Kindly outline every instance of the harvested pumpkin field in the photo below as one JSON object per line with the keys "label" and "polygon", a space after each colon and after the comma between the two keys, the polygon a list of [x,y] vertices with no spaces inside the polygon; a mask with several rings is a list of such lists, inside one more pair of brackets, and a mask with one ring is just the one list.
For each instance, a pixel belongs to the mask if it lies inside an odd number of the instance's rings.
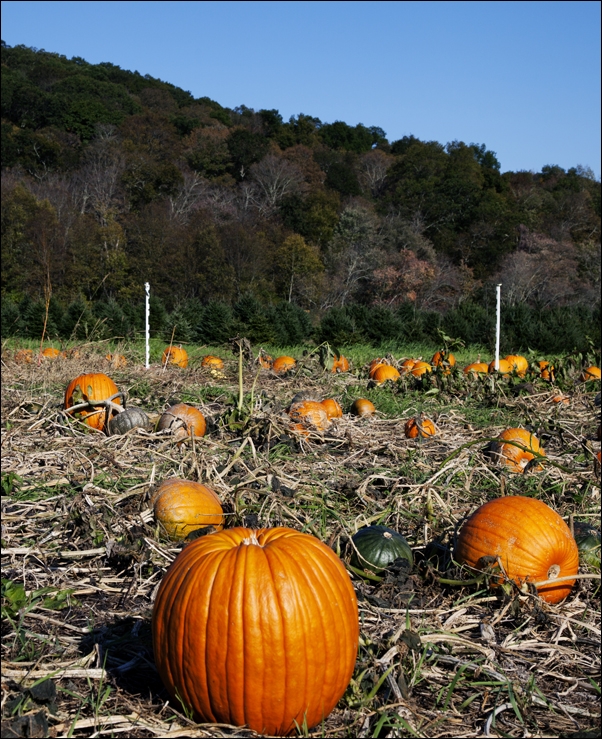
{"label": "harvested pumpkin field", "polygon": [[[223,723],[198,723],[171,699],[157,671],[151,628],[153,604],[167,568],[189,541],[170,539],[153,513],[153,493],[162,481],[174,477],[207,485],[222,501],[224,529],[287,527],[314,536],[344,561],[358,604],[359,642],[352,678],[331,713],[312,729],[300,723],[293,734],[333,737],[541,737],[600,736],[600,546],[599,381],[580,381],[580,368],[570,366],[555,386],[535,376],[469,376],[443,368],[415,377],[401,371],[399,381],[370,382],[367,365],[336,373],[322,369],[315,353],[303,358],[286,374],[279,374],[248,357],[239,364],[239,354],[222,351],[223,368],[192,355],[187,367],[108,363],[101,347],[87,346],[75,356],[21,363],[7,350],[2,363],[2,736],[251,737],[257,732]],[[506,579],[503,558],[492,556],[485,574],[457,563],[454,558],[461,524],[484,503],[505,496],[510,528],[528,525],[515,496],[545,502],[584,543],[574,584],[565,600],[541,599],[534,585]],[[110,436],[63,412],[64,390],[77,375],[106,372],[125,396],[126,408],[139,407],[149,416],[149,425]],[[364,568],[351,538],[357,531],[373,524],[401,534],[412,549],[412,568],[401,545],[387,566]],[[528,429],[545,450],[524,461],[518,474],[486,450],[508,428]],[[207,422],[204,436],[190,434],[184,421],[163,422],[161,431],[154,430],[162,413],[180,404],[195,406]],[[297,394],[297,403],[336,399],[343,415],[318,411],[307,421],[299,405],[290,416],[286,411]],[[536,521],[528,523],[538,548],[557,546]],[[372,401],[376,412],[358,416],[348,412],[359,397]],[[216,536],[217,520],[189,535],[197,540]],[[219,655],[230,646],[226,626],[211,648]],[[306,655],[282,654],[288,670]],[[247,678],[231,670],[226,678],[236,687]],[[407,439],[404,429],[412,418],[415,436]]]}

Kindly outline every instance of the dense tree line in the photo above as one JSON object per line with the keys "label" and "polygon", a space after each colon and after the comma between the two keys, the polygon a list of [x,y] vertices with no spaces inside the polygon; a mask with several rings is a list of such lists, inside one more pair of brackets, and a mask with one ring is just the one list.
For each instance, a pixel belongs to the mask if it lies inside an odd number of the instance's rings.
{"label": "dense tree line", "polygon": [[167,315],[184,314],[190,305],[228,310],[257,304],[268,323],[288,305],[292,315],[312,315],[314,332],[325,313],[381,310],[393,314],[460,314],[464,304],[486,310],[494,283],[502,282],[505,306],[536,311],[591,309],[600,301],[600,184],[587,167],[545,166],[541,172],[501,172],[496,155],[483,144],[454,141],[445,145],[408,136],[390,143],[381,127],[324,122],[303,113],[285,122],[277,110],[229,109],[208,98],[198,98],[166,82],[107,63],[92,65],[83,60],[2,42],[2,296],[19,327],[30,305],[51,302],[61,319],[80,302],[89,310],[129,311],[142,300],[146,280]]}

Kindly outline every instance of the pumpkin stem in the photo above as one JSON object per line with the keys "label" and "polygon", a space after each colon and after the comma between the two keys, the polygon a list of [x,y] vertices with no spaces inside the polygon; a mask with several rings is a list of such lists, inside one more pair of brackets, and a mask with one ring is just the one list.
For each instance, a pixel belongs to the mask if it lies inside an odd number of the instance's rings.
{"label": "pumpkin stem", "polygon": [[258,539],[257,540],[256,532],[252,531],[246,538],[241,541],[241,544],[248,546],[253,545],[260,545],[260,543]]}
{"label": "pumpkin stem", "polygon": [[552,579],[556,579],[560,573],[561,569],[561,567],[557,564],[553,564],[549,569],[547,574],[547,578],[550,580]]}

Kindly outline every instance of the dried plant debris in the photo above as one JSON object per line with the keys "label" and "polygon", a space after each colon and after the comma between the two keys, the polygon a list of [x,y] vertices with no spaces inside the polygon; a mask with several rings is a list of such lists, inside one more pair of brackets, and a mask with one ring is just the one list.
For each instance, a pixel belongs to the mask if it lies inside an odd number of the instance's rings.
{"label": "dried plant debris", "polygon": [[[126,366],[114,378],[129,400],[155,419],[174,401],[196,405],[207,418],[207,435],[182,441],[142,427],[112,437],[85,427],[62,412],[62,392],[75,373],[105,367],[102,351],[82,359],[36,366],[5,363],[2,379],[2,736],[125,736],[250,737],[255,733],[236,727],[196,724],[170,703],[154,666],[150,622],[154,595],[163,574],[185,544],[164,539],[153,518],[148,494],[158,481],[174,476],[205,482],[221,497],[228,526],[288,526],[314,534],[348,561],[351,536],[360,528],[377,522],[399,531],[413,547],[415,565],[410,573],[393,565],[372,580],[351,574],[359,602],[361,633],[356,669],[346,693],[324,724],[308,732],[312,737],[592,736],[600,730],[600,636],[599,580],[580,578],[567,601],[552,607],[530,593],[490,591],[484,582],[473,584],[453,560],[453,540],[463,519],[485,501],[502,494],[533,495],[555,508],[571,525],[574,519],[599,527],[600,489],[595,390],[576,389],[567,405],[552,402],[553,389],[500,393],[499,398],[407,392],[399,418],[378,410],[396,389],[372,390],[378,413],[365,419],[346,412],[366,385],[366,378],[320,371],[283,378],[244,364],[244,399],[239,399],[238,349],[217,379],[193,366],[186,370]],[[510,420],[537,433],[548,455],[541,471],[512,476],[483,453]],[[335,396],[345,411],[326,431],[293,432],[285,410],[299,391],[317,399]],[[404,422],[423,411],[435,420],[439,434],[427,439],[405,439]],[[582,575],[600,571],[583,564]]]}

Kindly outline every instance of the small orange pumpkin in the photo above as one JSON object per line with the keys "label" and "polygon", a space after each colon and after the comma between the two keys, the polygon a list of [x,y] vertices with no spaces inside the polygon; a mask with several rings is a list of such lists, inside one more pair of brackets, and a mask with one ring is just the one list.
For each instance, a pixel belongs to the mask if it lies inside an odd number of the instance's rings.
{"label": "small orange pumpkin", "polygon": [[212,355],[207,355],[202,358],[201,365],[203,367],[208,367],[212,369],[221,370],[224,368],[224,361],[219,357]]}
{"label": "small orange pumpkin", "polygon": [[260,350],[258,358],[259,365],[265,369],[272,369],[273,364],[273,360],[271,356],[267,354],[264,350]]}
{"label": "small orange pumpkin", "polygon": [[495,364],[495,360],[491,361],[488,367],[488,372],[493,373],[497,372],[500,374],[510,374],[513,370],[512,366],[508,360],[500,358],[498,364],[498,368],[496,371]]}
{"label": "small orange pumpkin", "polygon": [[477,362],[467,365],[463,370],[464,374],[469,374],[474,377],[480,374],[487,374],[489,371],[489,364],[482,362]]}
{"label": "small orange pumpkin", "polygon": [[369,377],[372,377],[373,372],[376,368],[377,367],[383,364],[387,364],[387,363],[384,359],[380,358],[376,358],[372,360],[371,361],[369,367],[368,374],[369,372]]}
{"label": "small orange pumpkin", "polygon": [[315,537],[289,528],[253,529],[237,527],[199,538],[187,545],[173,562],[161,582],[153,608],[152,627],[154,656],[159,674],[173,700],[180,700],[196,721],[246,726],[262,735],[284,736],[296,733],[299,726],[309,729],[326,719],[347,688],[355,666],[359,635],[359,623],[356,592],[338,555]]}
{"label": "small orange pumpkin", "polygon": [[552,397],[552,401],[556,404],[569,404],[570,400],[568,396],[561,394],[559,394]]}
{"label": "small orange pumpkin", "polygon": [[121,405],[121,399],[118,395],[119,389],[112,379],[103,373],[91,373],[80,375],[70,382],[65,392],[64,409],[68,409],[83,402],[89,402],[91,407],[77,410],[72,413],[87,425],[98,430],[104,430],[110,420],[117,412],[112,408],[100,406],[94,407],[94,402],[104,401],[110,399],[116,404]]}
{"label": "small orange pumpkin", "polygon": [[19,349],[16,353],[14,358],[17,363],[28,363],[28,364],[33,362],[33,351],[30,349]]}
{"label": "small orange pumpkin", "polygon": [[420,416],[409,419],[404,426],[404,431],[406,438],[416,438],[419,436],[423,438],[427,438],[436,434],[436,429],[433,420]]}
{"label": "small orange pumpkin", "polygon": [[391,365],[385,364],[380,364],[373,370],[372,379],[378,386],[388,381],[396,382],[400,377],[399,371]]}
{"label": "small orange pumpkin", "polygon": [[213,490],[197,482],[175,478],[169,478],[161,483],[151,497],[155,518],[172,539],[185,539],[191,531],[213,525],[218,531],[223,528],[224,516],[221,502]]}
{"label": "small orange pumpkin", "polygon": [[116,369],[123,368],[127,365],[127,361],[126,357],[122,354],[117,353],[113,354],[112,353],[108,353],[105,358],[107,361],[111,363],[112,367]]}
{"label": "small orange pumpkin", "polygon": [[183,368],[186,368],[188,364],[188,356],[186,350],[179,346],[169,346],[165,348],[162,357],[162,365],[165,366],[169,364]]}
{"label": "small orange pumpkin", "polygon": [[507,355],[505,358],[520,377],[524,377],[529,369],[529,364],[527,360],[524,356],[518,355]]}
{"label": "small orange pumpkin", "polygon": [[359,398],[355,400],[350,408],[350,413],[357,416],[364,417],[372,416],[375,413],[376,409],[374,405],[370,400],[363,398]]}
{"label": "small orange pumpkin", "polygon": [[400,364],[402,373],[410,373],[413,368],[416,364],[418,360],[411,358],[407,358]]}
{"label": "small orange pumpkin", "polygon": [[545,360],[540,360],[538,364],[540,371],[540,376],[543,381],[553,382],[555,378],[555,368],[551,365],[549,361]]}
{"label": "small orange pumpkin", "polygon": [[350,368],[349,361],[343,355],[335,356],[333,360],[332,372],[337,373],[348,372]]}
{"label": "small orange pumpkin", "polygon": [[332,398],[328,398],[321,401],[329,419],[342,417],[343,413],[342,408],[336,400]]}
{"label": "small orange pumpkin", "polygon": [[293,422],[306,424],[321,431],[325,431],[330,427],[331,421],[324,406],[321,402],[308,400],[292,403],[288,413]]}
{"label": "small orange pumpkin", "polygon": [[590,366],[583,370],[580,379],[582,382],[586,382],[594,380],[601,380],[601,370],[596,366]]}
{"label": "small orange pumpkin", "polygon": [[293,370],[296,366],[296,360],[290,356],[282,355],[273,360],[272,369],[275,373],[279,375],[283,375]]}
{"label": "small orange pumpkin", "polygon": [[[579,550],[568,526],[560,516],[542,501],[522,496],[504,496],[484,504],[469,517],[460,530],[454,556],[457,561],[479,570],[483,569],[498,557],[507,577],[520,585],[526,582],[536,583],[577,574],[579,566]],[[575,580],[569,580],[543,586],[537,590],[540,597],[550,603],[557,603],[569,595]]]}
{"label": "small orange pumpkin", "polygon": [[191,431],[193,428],[195,437],[201,437],[205,435],[206,431],[206,421],[204,416],[200,410],[188,404],[180,403],[171,406],[160,416],[157,426],[158,431],[170,429],[174,432],[177,437],[191,436]]}
{"label": "small orange pumpkin", "polygon": [[[545,457],[545,453],[536,436],[530,431],[520,428],[512,428],[502,431],[497,440],[490,445],[490,453],[496,458],[499,463],[504,465],[512,472],[523,473],[527,465],[537,456]],[[537,464],[533,469],[540,470],[542,465]]]}

